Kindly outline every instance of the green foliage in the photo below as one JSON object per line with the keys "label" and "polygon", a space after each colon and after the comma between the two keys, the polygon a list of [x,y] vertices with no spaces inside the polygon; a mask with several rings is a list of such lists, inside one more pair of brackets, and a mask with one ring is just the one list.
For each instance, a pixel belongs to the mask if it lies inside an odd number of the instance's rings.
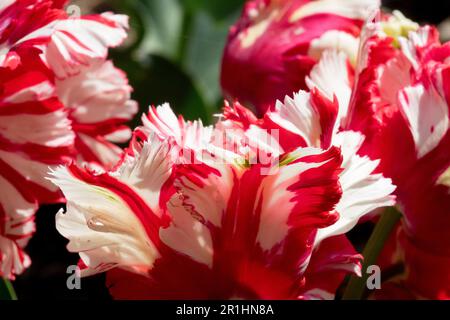
{"label": "green foliage", "polygon": [[[207,122],[212,121],[212,116],[222,106],[222,97],[219,82],[220,65],[222,52],[230,25],[237,19],[244,1],[240,0],[117,0],[110,3],[114,11],[128,14],[130,18],[130,39],[127,47],[114,50],[112,54],[115,64],[126,72],[135,91],[133,97],[140,103],[140,113],[145,112],[148,106],[169,102],[174,110],[189,119],[200,118]],[[133,125],[140,123],[137,118]]]}
{"label": "green foliage", "polygon": [[219,73],[222,53],[228,31],[228,27],[232,21],[218,22],[204,11],[199,11],[194,17],[192,21],[190,35],[183,64],[184,69],[189,74],[209,105],[214,105],[221,96],[219,81]]}
{"label": "green foliage", "polygon": [[187,9],[194,11],[201,10],[205,11],[212,17],[216,20],[221,20],[225,19],[234,14],[240,9],[245,1],[243,0],[181,0],[181,1]]}

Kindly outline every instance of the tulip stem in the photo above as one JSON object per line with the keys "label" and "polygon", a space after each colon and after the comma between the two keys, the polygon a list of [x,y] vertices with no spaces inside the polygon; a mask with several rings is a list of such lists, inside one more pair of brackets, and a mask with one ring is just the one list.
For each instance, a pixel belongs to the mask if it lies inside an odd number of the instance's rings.
{"label": "tulip stem", "polygon": [[366,283],[369,275],[366,271],[369,266],[376,264],[379,255],[395,226],[402,216],[400,212],[394,207],[388,207],[380,218],[373,231],[363,251],[363,255],[364,259],[362,267],[362,277],[352,276],[344,292],[343,297],[344,300],[358,300],[362,299],[366,290]]}
{"label": "tulip stem", "polygon": [[9,280],[0,277],[0,300],[17,300],[17,296],[11,282]]}

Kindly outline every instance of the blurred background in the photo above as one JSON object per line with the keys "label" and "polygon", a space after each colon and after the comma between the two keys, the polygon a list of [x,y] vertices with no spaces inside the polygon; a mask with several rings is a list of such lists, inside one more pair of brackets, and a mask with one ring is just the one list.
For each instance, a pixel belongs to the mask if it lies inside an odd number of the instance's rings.
{"label": "blurred background", "polygon": [[[244,0],[112,0],[108,1],[96,0],[71,1],[80,7],[82,14],[109,11],[130,15],[130,35],[125,45],[110,52],[110,57],[116,65],[127,73],[131,85],[134,89],[133,97],[140,104],[140,111],[130,126],[134,127],[140,124],[140,115],[147,110],[148,106],[169,102],[176,113],[181,114],[188,119],[200,118],[207,123],[212,123],[214,113],[219,111],[223,103],[219,83],[219,75],[221,56],[229,28],[239,16]],[[80,290],[69,290],[66,285],[68,265],[77,264],[78,256],[67,252],[65,248],[67,242],[55,229],[54,216],[62,205],[44,206],[38,211],[36,219],[37,232],[29,244],[27,250],[32,260],[32,266],[13,283],[19,299],[111,299],[104,284],[104,274],[82,279]],[[399,9],[409,18],[419,22],[439,25],[442,40],[450,40],[450,0],[386,0],[382,3],[387,10]],[[372,228],[369,223],[359,227],[349,235],[356,246],[368,239]]]}

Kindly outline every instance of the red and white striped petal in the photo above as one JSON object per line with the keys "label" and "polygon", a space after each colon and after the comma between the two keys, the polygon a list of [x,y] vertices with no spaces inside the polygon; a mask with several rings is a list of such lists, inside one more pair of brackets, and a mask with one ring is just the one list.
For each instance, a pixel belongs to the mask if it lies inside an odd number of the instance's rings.
{"label": "red and white striped petal", "polygon": [[[46,193],[58,195],[58,188],[45,179],[50,166],[50,164],[42,161],[30,159],[25,155],[21,155],[20,153],[0,151],[0,158],[3,163],[14,169],[17,173],[21,175],[25,181],[32,182],[36,186],[37,190],[30,190],[30,194],[34,194],[39,199],[43,201],[44,203],[52,200],[46,199]],[[55,201],[60,201],[59,195]],[[40,197],[40,192],[45,193]],[[60,164],[64,163],[62,160]]]}
{"label": "red and white striped petal", "polygon": [[146,273],[160,256],[159,228],[164,225],[164,201],[170,198],[172,191],[166,190],[164,186],[171,176],[171,165],[173,160],[170,154],[172,146],[166,142],[161,142],[152,134],[152,140],[144,143],[140,152],[134,158],[130,156],[126,157],[116,171],[107,173],[96,173],[82,170],[74,165],[67,168],[61,167],[51,173],[51,181],[61,189],[67,200],[67,212],[57,214],[57,227],[60,233],[70,240],[68,250],[80,253],[81,258],[88,269],[82,272],[86,275],[104,271],[117,266],[134,270],[141,273]]}
{"label": "red and white striped petal", "polygon": [[39,61],[34,61],[32,56],[26,56],[20,66],[13,70],[2,68],[0,72],[2,94],[0,96],[0,160],[10,173],[14,171],[18,176],[29,184],[28,192],[42,202],[49,202],[60,201],[61,196],[55,186],[45,179],[49,166],[64,164],[72,157],[72,152],[74,137],[67,113],[63,110],[63,106],[54,96],[54,89],[52,80],[46,68]]}
{"label": "red and white striped petal", "polygon": [[164,140],[170,138],[174,140],[178,146],[182,149],[186,148],[195,151],[199,151],[206,150],[210,142],[211,142],[213,130],[211,126],[204,126],[201,120],[192,121],[185,121],[181,116],[177,118],[167,102],[163,105],[156,107],[151,106],[148,113],[142,116],[142,120],[143,126],[138,129],[148,136],[149,134],[154,133],[161,139]]}
{"label": "red and white striped petal", "polygon": [[145,274],[153,265],[159,254],[154,241],[154,236],[149,236],[150,232],[158,232],[153,230],[157,226],[149,226],[150,221],[144,221],[146,213],[156,217],[139,195],[118,180],[104,174],[97,175],[82,171],[72,166],[68,168],[59,168],[53,172],[51,180],[60,187],[67,200],[67,213],[60,212],[56,217],[56,225],[59,232],[69,240],[68,251],[78,252],[85,266],[82,270],[82,275],[89,275],[104,271],[119,266]]}
{"label": "red and white striped petal", "polygon": [[22,251],[34,232],[34,214],[37,209],[37,205],[35,201],[27,195],[26,199],[22,193],[27,191],[25,185],[15,185],[7,180],[0,174],[0,187],[2,191],[0,195],[0,276],[12,279],[17,275],[21,274],[31,263],[29,257]]}
{"label": "red and white striped petal", "polygon": [[[317,88],[313,88],[313,90],[309,93],[302,91],[294,95],[294,100],[287,96],[284,104],[279,102],[276,103],[275,111],[269,111],[265,116],[280,129],[280,141],[284,149],[291,150],[301,146],[307,146],[327,148],[331,145],[333,137],[337,131],[338,124],[337,119],[339,111],[339,105],[336,98],[332,101],[326,98]],[[303,140],[303,142],[299,141],[298,136]],[[287,136],[285,139],[283,135]]]}
{"label": "red and white striped petal", "polygon": [[[357,154],[364,140],[364,136],[358,132],[348,131],[337,132],[339,127],[333,120],[339,112],[341,117],[345,117],[347,113],[349,93],[345,95],[347,105],[343,106],[344,111],[335,112],[331,103],[315,103],[311,98],[315,96],[316,90],[311,93],[300,92],[304,99],[293,103],[277,104],[276,111],[268,113],[268,117],[282,128],[290,132],[305,137],[308,133],[319,132],[320,140],[315,139],[317,144],[323,148],[328,147],[328,141],[334,146],[341,147],[344,159],[342,166],[344,170],[340,175],[340,182],[342,186],[343,195],[337,206],[340,217],[336,223],[317,232],[316,244],[330,236],[343,234],[349,231],[356,225],[360,218],[378,208],[395,204],[391,194],[395,189],[390,179],[386,179],[380,174],[373,174],[380,161],[373,161],[368,157],[362,157]],[[333,90],[335,86],[330,86],[322,83],[320,90]],[[326,67],[326,63],[319,62],[316,71]],[[324,139],[322,132],[328,132],[330,137]],[[323,59],[327,59],[332,57],[325,54]],[[310,143],[311,138],[306,138],[305,142]],[[344,58],[342,67],[346,68]],[[285,101],[293,101],[287,97]],[[305,118],[305,114],[311,115]],[[315,131],[310,128],[317,128]]]}
{"label": "red and white striped petal", "polygon": [[0,243],[0,272],[4,277],[13,278],[30,265],[30,259],[22,250],[34,232],[34,214],[39,203],[62,201],[58,188],[45,179],[49,166],[62,164],[70,159],[72,146],[74,138],[67,115],[62,109],[63,107],[54,96],[54,87],[50,76],[40,63],[32,60],[37,56],[23,56],[22,63],[13,69],[5,68],[0,68],[0,88],[0,186],[2,191],[0,195]]}
{"label": "red and white striped petal", "polygon": [[[198,261],[210,266],[213,272],[222,272],[223,277],[230,277],[227,281],[232,287],[226,290],[218,284],[219,297],[247,297],[251,293],[260,298],[295,298],[295,292],[300,289],[294,285],[301,278],[309,260],[316,229],[332,224],[336,219],[333,209],[340,197],[340,188],[338,182],[341,161],[339,151],[335,148],[328,151],[317,149],[300,149],[295,154],[287,155],[287,164],[272,168],[272,172],[264,172],[262,166],[254,165],[247,168],[238,168],[230,164],[207,163],[184,165],[177,169],[175,184],[185,208],[198,223],[195,234],[202,237],[203,245],[186,241],[186,246],[182,246],[179,242],[176,248],[188,250],[188,254]],[[278,289],[269,289],[271,283],[276,280],[281,281]],[[190,219],[187,228],[193,228],[194,220]],[[213,248],[211,263],[209,252],[210,248]],[[208,245],[210,235],[212,245]],[[187,232],[181,234],[186,237]]]}
{"label": "red and white striped petal", "polygon": [[260,163],[268,165],[272,165],[271,161],[275,159],[285,151],[280,144],[278,128],[263,127],[264,121],[257,119],[255,115],[249,110],[242,106],[239,102],[235,102],[231,106],[226,100],[222,114],[216,114],[219,120],[215,125],[213,132],[213,137],[208,149],[215,155],[222,159],[231,163],[235,161],[238,162],[244,160],[252,164]]}
{"label": "red and white striped petal", "polygon": [[239,173],[237,168],[229,164],[211,161],[207,163],[181,165],[177,170],[178,177],[174,183],[175,188],[182,194],[183,199],[183,203],[187,210],[200,221],[207,225],[212,225],[220,228],[223,221],[223,216],[227,207],[233,187],[234,180]]}
{"label": "red and white striped petal", "polygon": [[26,143],[35,144],[48,147],[69,146],[73,141],[73,136],[70,131],[70,122],[67,117],[67,113],[61,109],[53,112],[44,114],[26,114],[26,113],[10,115],[0,115],[0,121],[1,125],[0,132],[4,139],[8,140],[8,142],[12,144],[21,145]]}
{"label": "red and white striped petal", "polygon": [[67,16],[65,12],[59,8],[55,8],[53,1],[45,0],[4,0],[0,5],[0,66],[15,69],[21,62],[21,55],[31,49],[32,50],[48,42],[54,30],[57,19],[65,19]]}
{"label": "red and white striped petal", "polygon": [[416,146],[417,154],[419,159],[434,149],[438,145],[449,130],[449,107],[444,98],[432,87],[426,88],[420,84],[415,86],[406,88],[399,94],[399,106],[401,111],[407,122]]}
{"label": "red and white striped petal", "polygon": [[325,152],[321,149],[309,148],[300,148],[290,154],[283,155],[289,163],[280,167],[263,179],[261,183],[261,204],[260,223],[257,236],[257,241],[265,251],[269,251],[276,245],[285,240],[291,228],[322,228],[335,222],[338,216],[333,213],[334,206],[340,198],[340,188],[337,182],[341,161],[339,152],[335,149],[331,149]]}
{"label": "red and white striped petal", "polygon": [[10,279],[15,279],[15,275],[20,275],[27,268],[31,265],[31,261],[29,257],[22,250],[17,244],[16,242],[9,239],[1,235],[0,236],[0,276]]}
{"label": "red and white striped petal", "polygon": [[306,79],[306,83],[311,91],[316,88],[330,101],[332,101],[336,95],[339,105],[337,119],[333,132],[337,132],[341,123],[347,117],[352,89],[351,76],[347,58],[344,54],[334,50],[330,51],[325,51],[318,63],[313,68],[310,74]]}
{"label": "red and white striped petal", "polygon": [[89,65],[97,59],[106,59],[109,47],[115,47],[121,44],[127,36],[126,29],[128,29],[128,17],[124,15],[118,15],[108,12],[99,15],[85,16],[78,18],[71,18],[60,20],[55,24],[54,31],[48,44],[41,48],[43,52],[42,57],[47,64],[55,74],[57,78],[63,79],[78,74],[84,67]]}
{"label": "red and white striped petal", "polygon": [[172,218],[170,226],[166,228],[161,229],[159,234],[162,241],[172,249],[185,255],[197,262],[212,268],[214,249],[210,229],[188,210],[187,211],[182,198],[179,194],[175,194],[170,200],[167,206]]}
{"label": "red and white striped petal", "polygon": [[148,133],[152,132],[158,135],[158,137],[162,139],[166,139],[170,137],[174,139],[178,144],[181,144],[182,134],[182,122],[179,117],[178,119],[167,102],[166,104],[156,107],[150,107],[148,113],[143,115],[142,116],[143,129],[145,129]]}
{"label": "red and white striped petal", "polygon": [[409,61],[415,70],[418,71],[421,69],[421,65],[424,51],[425,51],[434,45],[438,44],[438,35],[432,27],[428,26],[420,27],[416,32],[410,32],[407,38],[403,37],[398,38],[400,43],[402,52]]}
{"label": "red and white striped petal", "polygon": [[379,160],[375,161],[366,156],[362,157],[357,154],[364,140],[364,136],[360,133],[352,131],[344,131],[339,133],[334,137],[333,144],[341,149],[343,157],[342,167],[344,169],[340,175],[339,179],[342,189],[342,197],[336,207],[339,217],[336,223],[328,227],[318,230],[316,238],[316,244],[329,237],[345,234],[353,228],[363,216],[369,214],[378,208],[395,205],[395,198],[392,194],[396,187],[392,184],[392,180],[384,177],[382,174],[374,173],[379,163]]}
{"label": "red and white striped petal", "polygon": [[341,284],[345,277],[349,274],[361,276],[361,261],[363,257],[357,253],[349,241],[345,236],[335,236],[327,239],[321,242],[319,246],[315,248],[311,256],[305,276],[306,280],[305,286],[301,295],[301,299],[310,300],[333,300],[336,294],[336,290]]}
{"label": "red and white striped petal", "polygon": [[78,131],[75,141],[75,147],[78,151],[77,160],[80,164],[85,162],[94,167],[100,168],[102,167],[107,168],[111,168],[117,165],[118,162],[123,151],[120,147],[108,141],[102,136],[93,136],[79,132]]}
{"label": "red and white striped petal", "polygon": [[320,146],[320,138],[322,131],[318,111],[311,105],[310,94],[304,91],[300,91],[294,94],[293,99],[286,95],[284,102],[277,101],[274,112],[269,111],[267,114],[268,118],[282,128],[286,130],[302,137],[305,141],[307,146],[311,146],[316,147]]}
{"label": "red and white striped petal", "polygon": [[124,73],[120,70],[114,67],[111,61],[98,60],[93,62],[80,73],[63,79],[56,79],[56,92],[59,98],[69,111],[69,117],[73,123],[73,127],[77,137],[76,146],[81,161],[85,161],[100,166],[113,167],[120,160],[121,149],[108,141],[126,142],[131,136],[131,130],[123,124],[131,119],[137,111],[137,103],[129,98],[132,90]]}
{"label": "red and white striped petal", "polygon": [[126,29],[128,29],[128,18],[124,15],[118,15],[108,12],[102,14],[78,17],[69,17],[62,7],[63,3],[46,0],[29,0],[9,1],[3,2],[0,8],[0,66],[14,68],[21,63],[23,54],[27,54],[27,50],[34,50],[41,53],[41,57],[52,70],[58,78],[64,78],[79,73],[81,69],[97,59],[106,59],[108,48],[120,45],[126,37]]}
{"label": "red and white striped petal", "polygon": [[114,172],[110,173],[115,177],[132,188],[144,200],[154,213],[161,217],[163,215],[161,203],[163,202],[162,197],[166,200],[170,197],[166,194],[165,185],[170,178],[172,173],[172,167],[176,159],[173,150],[172,140],[162,142],[157,139],[155,135],[151,135],[148,140],[144,143],[140,152],[133,157],[125,157],[123,161]]}
{"label": "red and white striped petal", "polygon": [[132,90],[123,71],[114,67],[111,61],[96,60],[79,74],[63,79],[57,79],[55,83],[57,95],[61,102],[71,111],[70,115],[72,120],[76,123],[93,125],[107,121],[116,120],[127,121],[131,119],[137,111],[137,104],[129,98]]}

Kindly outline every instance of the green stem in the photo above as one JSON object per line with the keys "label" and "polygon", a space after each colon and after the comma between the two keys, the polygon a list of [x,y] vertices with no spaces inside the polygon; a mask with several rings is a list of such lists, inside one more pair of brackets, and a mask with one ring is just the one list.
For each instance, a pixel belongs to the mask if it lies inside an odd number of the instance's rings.
{"label": "green stem", "polygon": [[395,226],[401,217],[401,213],[394,207],[390,207],[385,210],[372,233],[364,249],[363,254],[364,260],[362,268],[362,277],[352,276],[347,286],[343,295],[343,300],[358,300],[362,299],[365,292],[367,280],[369,276],[366,271],[368,266],[376,264],[379,255]]}
{"label": "green stem", "polygon": [[0,300],[17,300],[17,297],[14,289],[10,281],[4,278],[0,278]]}

